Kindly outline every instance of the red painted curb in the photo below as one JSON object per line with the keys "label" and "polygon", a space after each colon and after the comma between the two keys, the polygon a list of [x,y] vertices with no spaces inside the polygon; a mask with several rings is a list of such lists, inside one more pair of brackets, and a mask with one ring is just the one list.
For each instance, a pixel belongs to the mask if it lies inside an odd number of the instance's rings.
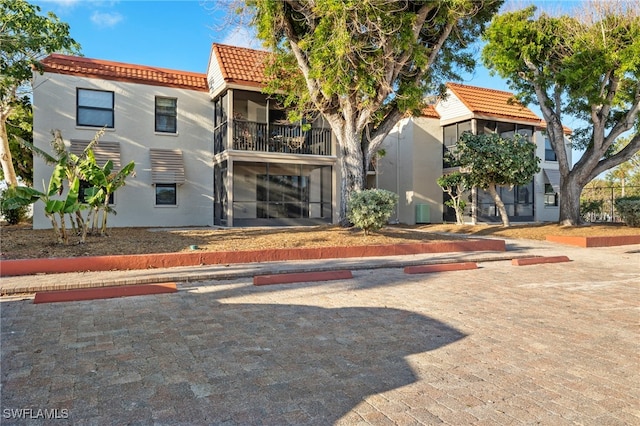
{"label": "red painted curb", "polygon": [[175,283],[160,283],[158,284],[132,285],[128,286],[107,287],[57,291],[41,292],[36,292],[33,304],[74,301],[115,298],[129,296],[147,295],[169,293],[177,292],[177,288]]}
{"label": "red painted curb", "polygon": [[338,270],[336,271],[310,272],[264,275],[254,276],[253,283],[256,286],[275,284],[279,284],[316,281],[324,281],[354,278],[350,270]]}
{"label": "red painted curb", "polygon": [[431,253],[486,251],[506,251],[505,240],[478,239],[480,240],[462,240],[438,242],[340,247],[322,247],[220,252],[196,252],[152,254],[103,256],[7,260],[0,261],[0,276],[34,275],[40,273],[58,273],[92,271],[129,270],[220,264],[230,264],[295,260],[312,260],[317,259],[386,256]]}
{"label": "red painted curb", "polygon": [[582,237],[576,236],[563,236],[551,235],[545,237],[547,241],[587,248],[594,247],[606,247],[636,244],[640,244],[640,233],[639,235],[607,236]]}
{"label": "red painted curb", "polygon": [[462,270],[469,270],[479,268],[475,262],[461,262],[459,263],[452,263],[440,264],[426,265],[408,266],[404,268],[404,273],[409,274],[431,273],[436,272],[442,272]]}
{"label": "red painted curb", "polygon": [[556,263],[564,262],[568,262],[571,260],[566,256],[550,256],[546,257],[532,257],[528,258],[512,259],[512,266],[524,266],[537,264]]}

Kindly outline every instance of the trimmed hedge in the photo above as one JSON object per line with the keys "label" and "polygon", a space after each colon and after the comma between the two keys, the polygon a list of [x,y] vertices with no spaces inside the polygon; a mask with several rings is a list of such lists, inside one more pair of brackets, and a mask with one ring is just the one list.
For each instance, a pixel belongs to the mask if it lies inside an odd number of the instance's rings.
{"label": "trimmed hedge", "polygon": [[620,215],[625,223],[629,226],[634,227],[640,227],[640,196],[631,196],[629,197],[618,198],[615,202],[615,207],[617,211]]}

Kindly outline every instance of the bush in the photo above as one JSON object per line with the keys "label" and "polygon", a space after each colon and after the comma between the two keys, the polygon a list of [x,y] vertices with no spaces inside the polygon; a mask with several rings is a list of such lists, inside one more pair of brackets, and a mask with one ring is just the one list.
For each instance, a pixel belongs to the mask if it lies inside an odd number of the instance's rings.
{"label": "bush", "polygon": [[602,211],[603,206],[604,204],[604,200],[581,200],[580,205],[580,214],[583,220],[591,222],[593,217],[599,215]]}
{"label": "bush", "polygon": [[0,195],[0,215],[4,217],[8,224],[13,225],[17,224],[27,219],[29,210],[29,206],[25,205],[17,207],[6,208],[3,206],[5,203],[5,196],[8,191],[3,191]]}
{"label": "bush", "polygon": [[631,196],[629,197],[618,198],[615,202],[615,207],[617,211],[620,215],[625,223],[629,226],[634,227],[640,227],[640,196]]}
{"label": "bush", "polygon": [[348,211],[347,216],[350,221],[356,226],[364,231],[365,235],[368,235],[370,231],[374,231],[380,229],[385,226],[391,216],[398,201],[398,195],[390,191],[379,189],[370,189],[356,192],[351,197],[347,206]]}

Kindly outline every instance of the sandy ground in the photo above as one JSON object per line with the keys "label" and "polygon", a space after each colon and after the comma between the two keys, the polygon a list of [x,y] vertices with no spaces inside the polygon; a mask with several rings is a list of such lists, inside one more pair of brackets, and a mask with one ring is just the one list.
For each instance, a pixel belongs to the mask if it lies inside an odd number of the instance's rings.
{"label": "sandy ground", "polygon": [[230,229],[208,228],[113,228],[108,230],[108,237],[88,236],[86,244],[78,244],[78,238],[71,235],[69,245],[57,244],[52,230],[32,230],[30,224],[11,226],[3,224],[0,230],[0,252],[3,259],[93,256],[119,254],[163,253],[189,251],[191,245],[196,245],[200,250],[223,251],[303,247],[349,246],[447,240],[469,236],[486,236],[500,238],[518,238],[543,240],[546,235],[640,235],[640,228],[632,228],[622,225],[595,225],[575,227],[561,227],[555,224],[533,225],[518,225],[507,228],[501,226],[471,225],[458,226],[453,224],[412,226],[389,226],[380,231],[367,236],[355,228],[346,229],[335,226],[325,226],[282,228],[238,228]]}

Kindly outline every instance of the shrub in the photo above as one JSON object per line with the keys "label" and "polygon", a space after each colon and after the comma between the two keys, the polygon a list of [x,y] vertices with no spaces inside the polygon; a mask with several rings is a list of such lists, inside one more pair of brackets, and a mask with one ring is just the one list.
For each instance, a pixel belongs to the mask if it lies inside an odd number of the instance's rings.
{"label": "shrub", "polygon": [[583,220],[591,222],[593,217],[601,213],[604,204],[604,200],[581,200],[580,205],[580,214]]}
{"label": "shrub", "polygon": [[0,215],[4,217],[8,224],[13,225],[17,224],[27,219],[29,210],[29,206],[27,205],[5,207],[5,200],[7,193],[6,189],[0,195]]}
{"label": "shrub", "polygon": [[620,215],[625,223],[629,226],[634,227],[640,227],[640,196],[631,196],[629,197],[618,198],[615,202],[615,207],[617,211]]}
{"label": "shrub", "polygon": [[351,197],[347,206],[347,217],[354,225],[363,230],[365,235],[368,235],[370,231],[374,231],[380,229],[385,226],[391,216],[398,201],[398,195],[390,191],[382,189],[370,189],[356,192]]}

